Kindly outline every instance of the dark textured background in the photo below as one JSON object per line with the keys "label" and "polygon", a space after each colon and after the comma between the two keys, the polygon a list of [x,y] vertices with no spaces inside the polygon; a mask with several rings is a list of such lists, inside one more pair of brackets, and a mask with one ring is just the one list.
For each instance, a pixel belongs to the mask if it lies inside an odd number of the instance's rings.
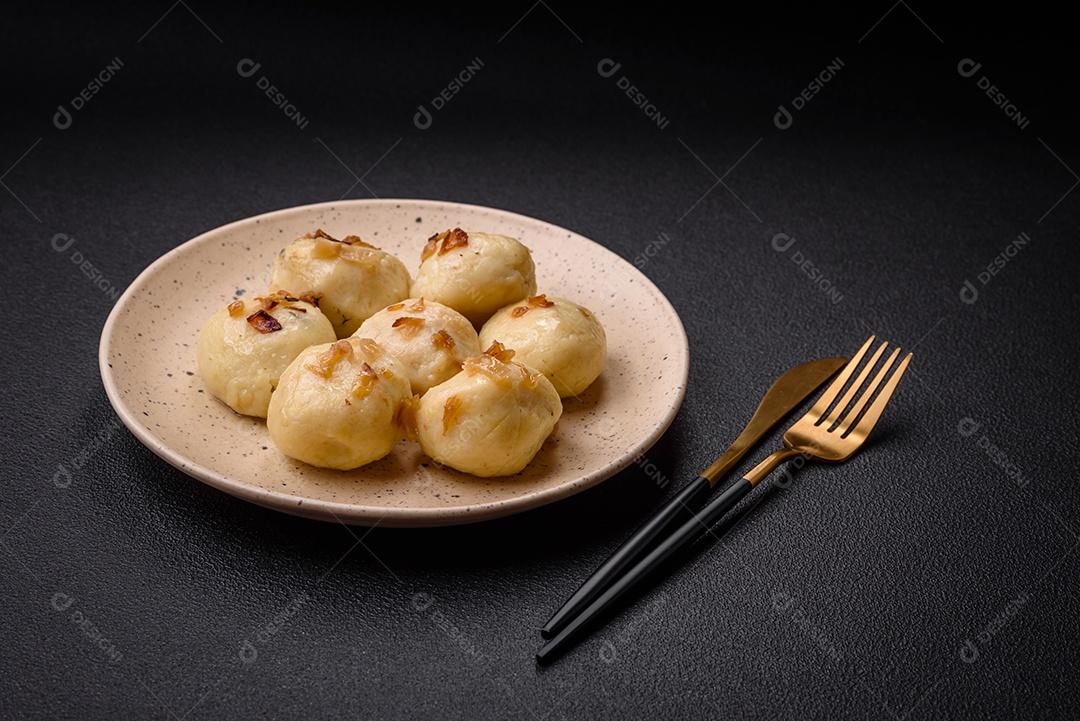
{"label": "dark textured background", "polygon": [[[7,718],[439,717],[540,719],[686,715],[791,718],[1075,717],[1079,710],[1078,595],[1075,351],[1078,193],[1074,79],[1068,20],[1027,6],[993,17],[982,4],[948,17],[928,4],[870,4],[853,13],[722,8],[717,19],[677,8],[593,11],[554,2],[433,11],[279,5],[244,10],[170,1],[81,11],[42,3],[5,11],[0,154],[6,361],[0,383],[4,469],[0,522],[0,716]],[[663,489],[636,467],[570,500],[500,521],[438,530],[353,529],[299,519],[248,505],[181,475],[118,427],[97,373],[98,336],[113,302],[69,260],[76,250],[120,290],[160,254],[206,230],[259,212],[342,197],[437,198],[506,208],[576,230],[632,260],[662,232],[672,239],[642,268],[682,314],[692,349],[689,389],[680,416],[649,457],[672,483]],[[851,353],[871,331],[916,351],[915,362],[866,449],[843,466],[806,466],[787,489],[765,484],[743,504],[753,508],[718,544],[702,543],[674,571],[550,668],[536,668],[537,626],[676,487],[705,467],[741,429],[768,384],[786,368],[813,357]],[[310,121],[300,130],[235,68],[250,57]],[[772,116],[838,56],[845,66],[782,132]],[[61,131],[52,116],[115,57],[124,66]],[[484,68],[420,131],[412,117],[476,57]],[[1031,121],[1019,129],[975,85],[986,74]],[[615,85],[626,75],[671,122],[659,129]],[[844,296],[834,304],[789,260],[799,249]],[[1023,231],[1032,239],[985,287],[975,277]],[[975,78],[961,78],[956,64],[967,57],[984,64]],[[973,305],[959,300],[966,279],[982,291]],[[787,254],[771,247],[778,232],[797,238]],[[596,72],[605,57],[622,64],[611,79]],[[60,232],[77,240],[64,254],[50,246]],[[88,619],[106,641],[97,644],[76,620]],[[745,464],[779,443],[779,430]]]}

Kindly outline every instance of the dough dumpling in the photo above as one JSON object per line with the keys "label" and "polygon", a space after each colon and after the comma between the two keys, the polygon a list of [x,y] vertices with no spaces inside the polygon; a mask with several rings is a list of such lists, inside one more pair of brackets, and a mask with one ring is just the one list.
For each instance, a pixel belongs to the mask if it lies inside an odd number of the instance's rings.
{"label": "dough dumpling", "polygon": [[462,372],[430,390],[420,399],[416,415],[416,432],[423,451],[435,461],[461,471],[483,477],[508,475],[520,472],[532,459],[553,430],[562,413],[562,404],[554,387],[542,374],[519,363],[512,362],[513,352],[496,343],[481,355],[467,360]]}
{"label": "dough dumpling", "polygon": [[199,373],[213,395],[238,413],[251,416],[266,417],[272,392],[277,386],[281,375],[292,361],[308,346],[333,341],[336,337],[332,325],[319,309],[317,296],[306,294],[298,298],[279,293],[249,302],[236,300],[210,317],[199,331],[197,342],[197,358]]}
{"label": "dough dumpling", "polygon": [[561,397],[575,396],[583,392],[601,373],[606,363],[606,335],[597,317],[583,307],[563,298],[539,295],[501,309],[483,327],[479,335],[481,345],[486,347],[496,340],[516,351],[515,360],[540,371],[551,381]]}
{"label": "dough dumpling", "polygon": [[463,314],[478,328],[496,311],[506,305],[536,293],[535,267],[529,250],[517,240],[508,236],[482,233],[466,233],[459,228],[431,237],[422,253],[422,261],[411,291],[411,297],[423,297],[446,305]]}
{"label": "dough dumpling", "polygon": [[341,241],[319,230],[295,240],[280,252],[273,266],[270,282],[271,290],[283,288],[308,289],[322,293],[321,309],[333,325],[338,339],[353,335],[363,321],[379,310],[409,296],[410,276],[404,264],[393,255],[364,242],[357,236],[347,236]]}
{"label": "dough dumpling", "polygon": [[458,373],[466,359],[480,354],[481,349],[477,334],[471,323],[458,312],[442,304],[421,298],[394,304],[374,314],[361,325],[355,336],[373,339],[407,368],[413,393],[422,395],[430,388],[447,380]]}
{"label": "dough dumpling", "polygon": [[284,454],[312,465],[343,470],[353,469],[386,456],[404,436],[398,422],[399,408],[412,397],[405,367],[371,339],[351,338],[311,347],[302,352],[283,374],[277,390],[271,398],[267,422],[270,437]]}

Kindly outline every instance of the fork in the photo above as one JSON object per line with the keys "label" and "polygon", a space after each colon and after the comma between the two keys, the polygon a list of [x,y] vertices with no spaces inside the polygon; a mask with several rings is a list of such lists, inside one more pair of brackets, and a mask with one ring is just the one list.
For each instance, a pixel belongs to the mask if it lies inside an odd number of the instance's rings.
{"label": "fork", "polygon": [[800,456],[828,463],[840,463],[851,457],[861,446],[879,418],[912,358],[910,352],[891,375],[879,394],[860,419],[861,413],[894,364],[901,348],[896,348],[881,367],[871,383],[847,412],[852,400],[882,356],[888,344],[881,344],[838,403],[832,405],[876,338],[871,336],[806,415],[795,422],[783,435],[784,448],[770,455],[743,477],[752,487],[783,463]]}
{"label": "fork", "polygon": [[897,347],[863,390],[866,381],[889,345],[883,342],[848,387],[849,382],[875,340],[871,335],[809,411],[783,434],[783,448],[770,455],[692,518],[686,522],[620,578],[604,593],[539,650],[537,660],[543,664],[552,659],[596,617],[675,552],[715,524],[762,480],[783,463],[799,457],[837,464],[848,459],[861,447],[883,412],[912,358],[911,352],[896,366],[900,351]]}

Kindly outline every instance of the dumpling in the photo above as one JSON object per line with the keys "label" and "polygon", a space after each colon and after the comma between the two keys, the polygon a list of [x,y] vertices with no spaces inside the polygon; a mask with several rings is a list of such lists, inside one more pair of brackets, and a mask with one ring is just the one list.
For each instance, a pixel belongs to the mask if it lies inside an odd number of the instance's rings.
{"label": "dumpling", "polygon": [[363,321],[382,308],[409,297],[410,275],[404,264],[393,255],[364,242],[357,236],[351,235],[339,240],[320,230],[295,240],[280,252],[273,266],[270,283],[272,290],[283,288],[303,288],[320,292],[323,296],[320,306],[333,325],[338,339],[353,335]]}
{"label": "dumpling", "polygon": [[266,417],[272,392],[277,386],[281,375],[292,361],[308,346],[333,341],[336,337],[332,325],[319,309],[317,295],[306,294],[296,298],[282,292],[248,302],[236,300],[210,317],[199,331],[197,341],[197,362],[200,375],[213,395],[240,414]]}
{"label": "dumpling", "polygon": [[508,236],[482,233],[466,233],[459,228],[431,237],[422,252],[422,261],[411,291],[411,297],[423,297],[446,305],[463,314],[478,328],[499,308],[536,293],[535,267],[529,250],[517,240]]}
{"label": "dumpling", "polygon": [[510,359],[515,353],[496,343],[485,352],[466,361],[462,372],[428,391],[419,401],[415,420],[418,439],[424,452],[434,460],[463,472],[485,477],[515,474],[525,468],[554,429],[562,413],[562,404],[554,387],[542,374]]}
{"label": "dumpling", "polygon": [[430,388],[447,380],[458,373],[466,359],[480,354],[481,350],[477,334],[471,323],[458,312],[442,304],[421,298],[390,305],[364,321],[354,336],[372,338],[407,367],[413,393],[422,395]]}
{"label": "dumpling", "polygon": [[282,375],[277,391],[271,396],[267,424],[271,438],[281,451],[292,458],[317,466],[345,470],[353,469],[384,457],[396,446],[403,436],[398,420],[400,408],[412,398],[406,368],[371,339],[351,338],[311,347],[302,352]]}
{"label": "dumpling", "polygon": [[485,347],[496,341],[516,350],[515,360],[540,371],[551,381],[561,397],[575,396],[583,392],[602,372],[606,362],[606,336],[603,328],[595,315],[583,307],[563,298],[539,295],[501,309],[484,325],[479,335],[481,346]]}

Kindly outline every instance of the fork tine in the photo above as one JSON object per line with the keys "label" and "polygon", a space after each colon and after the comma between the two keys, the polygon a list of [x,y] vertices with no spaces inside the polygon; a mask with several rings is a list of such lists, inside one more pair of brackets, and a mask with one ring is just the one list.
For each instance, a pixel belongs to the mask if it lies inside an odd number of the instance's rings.
{"label": "fork tine", "polygon": [[817,420],[816,425],[824,425],[825,430],[831,428],[839,419],[876,365],[888,344],[883,342],[865,366],[839,402],[835,406],[827,418]]}
{"label": "fork tine", "polygon": [[[841,437],[843,438],[856,431],[864,438],[871,432],[883,412],[913,356],[909,352],[890,377],[875,400],[869,407],[863,417],[859,420],[854,413],[847,419],[854,425],[844,430]],[[889,360],[888,365],[879,373],[880,377],[892,363],[899,349],[897,349]],[[869,397],[873,389],[869,389],[861,402],[865,404],[865,399]],[[878,379],[874,379],[876,387]]]}
{"label": "fork tine", "polygon": [[842,434],[846,433],[857,419],[864,406],[868,403],[876,390],[888,374],[900,352],[900,348],[896,348],[878,371],[873,380],[856,402],[854,406],[838,425],[837,431]]}
{"label": "fork tine", "polygon": [[839,394],[872,343],[876,337],[871,336],[864,344],[857,353],[844,367],[834,381],[814,405],[807,415],[811,415],[819,418],[823,416],[833,401]]}

